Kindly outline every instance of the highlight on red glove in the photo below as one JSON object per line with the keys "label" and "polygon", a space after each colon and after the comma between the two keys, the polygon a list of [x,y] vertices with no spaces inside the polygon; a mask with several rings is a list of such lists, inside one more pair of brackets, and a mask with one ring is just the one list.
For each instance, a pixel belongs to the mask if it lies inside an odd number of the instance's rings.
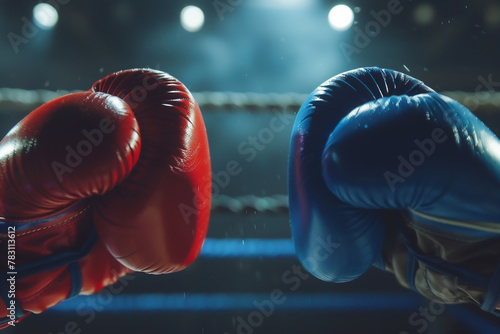
{"label": "highlight on red glove", "polygon": [[65,95],[43,105],[32,112],[17,124],[0,143],[0,269],[0,305],[1,329],[14,324],[30,313],[40,313],[66,299],[79,294],[92,294],[134,271],[157,274],[179,271],[190,265],[198,255],[207,232],[211,199],[211,171],[207,134],[200,109],[189,91],[180,81],[164,72],[147,69],[132,69],[114,73],[96,82],[89,91]]}

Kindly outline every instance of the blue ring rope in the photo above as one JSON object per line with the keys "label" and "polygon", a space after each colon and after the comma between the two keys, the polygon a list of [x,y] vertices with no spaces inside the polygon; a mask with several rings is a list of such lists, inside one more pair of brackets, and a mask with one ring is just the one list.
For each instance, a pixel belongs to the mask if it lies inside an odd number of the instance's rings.
{"label": "blue ring rope", "polygon": [[242,310],[249,311],[256,310],[258,305],[273,303],[275,311],[356,311],[360,310],[381,311],[412,311],[419,308],[419,299],[413,294],[353,293],[315,293],[295,294],[285,290],[278,298],[270,292],[266,294],[234,293],[204,293],[184,294],[180,293],[166,294],[113,294],[106,289],[94,295],[86,296],[81,295],[64,301],[45,312],[55,314],[81,312],[92,310],[102,313],[127,313],[150,312],[185,312],[212,311],[216,312]]}
{"label": "blue ring rope", "polygon": [[291,239],[219,239],[207,238],[204,242],[200,255],[203,258],[244,258],[267,257],[271,258],[286,257],[296,257],[293,242]]}

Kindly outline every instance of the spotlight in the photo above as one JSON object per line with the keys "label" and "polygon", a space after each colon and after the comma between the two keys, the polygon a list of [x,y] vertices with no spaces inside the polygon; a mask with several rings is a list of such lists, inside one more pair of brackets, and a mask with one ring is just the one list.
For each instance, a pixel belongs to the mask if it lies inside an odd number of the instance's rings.
{"label": "spotlight", "polygon": [[433,22],[433,21],[435,17],[435,10],[433,6],[429,4],[421,4],[416,7],[414,12],[413,14],[415,22],[421,25],[427,25]]}
{"label": "spotlight", "polygon": [[33,15],[35,24],[40,28],[45,29],[51,29],[55,26],[58,21],[58,13],[56,9],[52,6],[46,3],[38,3],[33,9]]}
{"label": "spotlight", "polygon": [[354,19],[354,15],[353,10],[349,7],[345,5],[335,5],[330,11],[328,15],[328,20],[330,25],[334,30],[343,31],[348,29],[352,26]]}
{"label": "spotlight", "polygon": [[202,27],[204,23],[204,15],[203,11],[199,8],[195,6],[187,6],[182,9],[180,16],[181,25],[186,31],[193,32],[199,31]]}

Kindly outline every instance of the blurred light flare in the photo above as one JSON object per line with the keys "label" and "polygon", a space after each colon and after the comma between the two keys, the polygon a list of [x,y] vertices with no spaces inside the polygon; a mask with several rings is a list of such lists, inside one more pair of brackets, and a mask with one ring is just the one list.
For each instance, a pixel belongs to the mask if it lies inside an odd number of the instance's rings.
{"label": "blurred light flare", "polygon": [[46,3],[38,3],[33,9],[33,15],[35,24],[39,27],[43,29],[51,29],[57,24],[58,20],[58,13],[56,9],[52,6]]}
{"label": "blurred light flare", "polygon": [[492,4],[485,9],[484,16],[484,21],[489,28],[499,28],[500,26],[500,5],[496,4]]}
{"label": "blurred light flare", "polygon": [[195,32],[199,31],[202,27],[204,23],[205,19],[203,11],[198,7],[190,5],[183,8],[181,12],[180,17],[181,24],[184,29],[189,32]]}
{"label": "blurred light flare", "polygon": [[328,15],[328,21],[332,29],[339,31],[344,31],[348,29],[352,26],[354,19],[354,13],[352,9],[346,5],[335,5],[330,11]]}
{"label": "blurred light flare", "polygon": [[422,25],[426,25],[431,23],[434,21],[435,15],[435,7],[429,4],[421,4],[416,7],[416,8],[413,14],[415,22]]}

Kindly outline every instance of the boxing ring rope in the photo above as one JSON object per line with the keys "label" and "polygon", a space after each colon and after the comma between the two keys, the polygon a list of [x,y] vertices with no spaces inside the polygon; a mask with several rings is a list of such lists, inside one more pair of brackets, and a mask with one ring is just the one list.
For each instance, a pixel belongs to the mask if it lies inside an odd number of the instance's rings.
{"label": "boxing ring rope", "polygon": [[206,238],[199,257],[212,259],[221,258],[234,258],[238,259],[249,258],[295,258],[295,251],[292,239],[259,239],[255,238],[245,239],[220,239]]}
{"label": "boxing ring rope", "polygon": [[[145,294],[137,295],[129,294],[113,295],[106,307],[106,313],[127,313],[163,311],[177,312],[181,311],[185,312],[208,311],[214,312],[238,310],[251,311],[255,309],[254,301],[269,299],[269,294],[239,293],[235,294],[217,293],[192,293],[188,294],[180,293],[173,293],[169,294]],[[375,293],[313,293],[291,294],[287,295],[287,302],[279,306],[281,310],[305,310],[309,311],[330,310],[349,312],[356,310],[372,310],[372,311],[399,309],[410,311],[419,307],[418,302],[411,293],[394,293],[390,294],[373,292]],[[79,296],[68,300],[47,311],[57,313],[72,313],[79,305],[82,312],[86,309],[81,307],[88,296]]]}
{"label": "boxing ring rope", "polygon": [[[221,108],[225,110],[232,111],[243,109],[253,111],[270,111],[276,108],[292,109],[297,112],[309,94],[291,93],[249,93],[227,92],[194,92],[193,94],[200,107],[203,112]],[[18,110],[32,109],[57,97],[74,92],[62,90],[54,91],[42,89],[30,90],[4,87],[0,89],[0,109],[7,108]],[[472,111],[495,108],[500,108],[500,92],[491,91],[477,92],[451,91],[443,91],[439,93],[454,99],[468,108]]]}
{"label": "boxing ring rope", "polygon": [[[236,310],[243,312],[256,312],[255,303],[269,300],[269,294],[257,294],[239,293],[235,294],[217,293],[208,294],[204,293],[197,293],[148,294],[134,295],[128,294],[115,295],[101,296],[106,302],[106,306],[99,312],[103,314],[127,314],[134,315],[153,312],[232,312]],[[411,292],[399,293],[322,293],[288,294],[283,304],[273,306],[273,311],[326,312],[349,313],[362,311],[371,312],[388,312],[396,310],[400,312],[412,312],[420,307],[420,303]],[[472,313],[464,305],[447,305],[448,312],[452,315],[456,322],[478,334],[496,333],[499,329],[494,323]],[[93,304],[97,301],[89,301],[90,298],[99,299],[99,296],[79,296],[69,299],[46,311],[48,315],[74,314],[76,308],[82,313],[95,311]]]}
{"label": "boxing ring rope", "polygon": [[289,209],[288,196],[286,195],[276,195],[259,197],[252,195],[248,195],[233,197],[220,194],[221,195],[214,196],[212,200],[212,207],[211,211],[214,213],[232,213],[234,214],[255,213],[287,214]]}

